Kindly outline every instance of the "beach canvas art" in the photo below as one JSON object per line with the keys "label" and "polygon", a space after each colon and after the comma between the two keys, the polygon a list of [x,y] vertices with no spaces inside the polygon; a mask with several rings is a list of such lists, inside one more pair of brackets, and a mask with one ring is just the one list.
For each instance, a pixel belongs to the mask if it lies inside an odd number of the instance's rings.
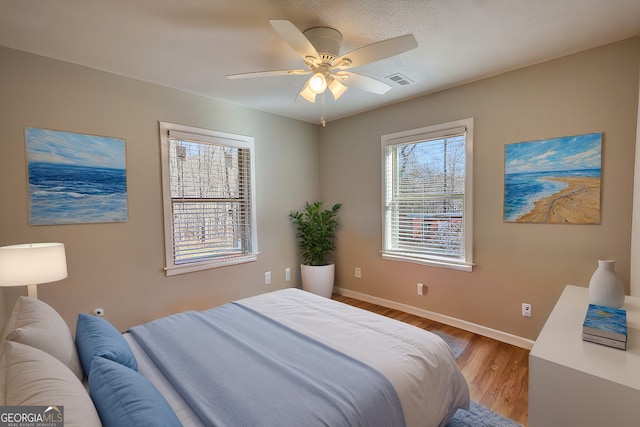
{"label": "beach canvas art", "polygon": [[29,225],[48,225],[111,222],[123,222],[128,220],[125,141],[122,139],[34,128],[25,128],[25,139],[27,155],[29,180]]}
{"label": "beach canvas art", "polygon": [[600,205],[602,133],[589,134],[510,144],[505,145],[504,210],[504,220],[508,222],[575,224],[600,224]]}

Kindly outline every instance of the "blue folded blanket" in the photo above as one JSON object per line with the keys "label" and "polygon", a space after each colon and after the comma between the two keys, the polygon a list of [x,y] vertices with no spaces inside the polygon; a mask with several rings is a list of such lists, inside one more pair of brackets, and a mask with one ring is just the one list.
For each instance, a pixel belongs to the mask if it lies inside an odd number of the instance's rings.
{"label": "blue folded blanket", "polygon": [[388,427],[405,425],[401,404],[393,386],[381,373],[369,366],[289,328],[239,303],[230,303],[220,307],[200,312],[191,311],[170,316],[135,327],[129,331],[195,412],[206,425],[235,427],[338,426]]}

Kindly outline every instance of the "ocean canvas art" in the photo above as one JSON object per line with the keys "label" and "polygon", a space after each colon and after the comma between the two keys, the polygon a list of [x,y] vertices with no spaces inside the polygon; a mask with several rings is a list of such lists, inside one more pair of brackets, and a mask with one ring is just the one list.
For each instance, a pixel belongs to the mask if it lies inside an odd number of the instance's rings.
{"label": "ocean canvas art", "polygon": [[600,224],[602,132],[589,134],[510,144],[505,145],[504,208],[504,220],[508,222],[572,224]]}
{"label": "ocean canvas art", "polygon": [[25,138],[28,166],[29,210],[29,225],[49,225],[112,222],[124,222],[128,220],[125,141],[122,139],[27,127],[25,131]]}

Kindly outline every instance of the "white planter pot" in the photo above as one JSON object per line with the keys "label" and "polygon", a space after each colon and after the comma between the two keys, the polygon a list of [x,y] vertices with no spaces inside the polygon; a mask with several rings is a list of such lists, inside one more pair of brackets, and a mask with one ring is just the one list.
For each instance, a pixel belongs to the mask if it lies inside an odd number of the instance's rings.
{"label": "white planter pot", "polygon": [[313,266],[301,264],[301,272],[302,286],[304,290],[330,299],[333,291],[335,272],[335,264],[331,264],[322,266]]}

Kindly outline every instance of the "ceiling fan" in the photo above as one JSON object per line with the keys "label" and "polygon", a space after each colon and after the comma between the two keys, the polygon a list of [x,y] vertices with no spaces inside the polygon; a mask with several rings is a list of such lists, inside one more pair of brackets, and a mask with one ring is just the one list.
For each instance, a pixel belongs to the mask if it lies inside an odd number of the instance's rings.
{"label": "ceiling fan", "polygon": [[316,95],[321,94],[328,88],[336,101],[349,87],[352,87],[378,94],[384,94],[391,88],[388,84],[364,75],[345,71],[349,69],[391,57],[415,48],[418,45],[412,33],[378,42],[352,51],[340,56],[340,50],[342,42],[342,35],[338,30],[328,27],[314,27],[301,32],[289,20],[269,20],[271,24],[280,35],[302,58],[306,69],[298,69],[254,72],[228,75],[228,79],[235,79],[287,75],[311,75],[298,94],[311,103],[315,102]]}

